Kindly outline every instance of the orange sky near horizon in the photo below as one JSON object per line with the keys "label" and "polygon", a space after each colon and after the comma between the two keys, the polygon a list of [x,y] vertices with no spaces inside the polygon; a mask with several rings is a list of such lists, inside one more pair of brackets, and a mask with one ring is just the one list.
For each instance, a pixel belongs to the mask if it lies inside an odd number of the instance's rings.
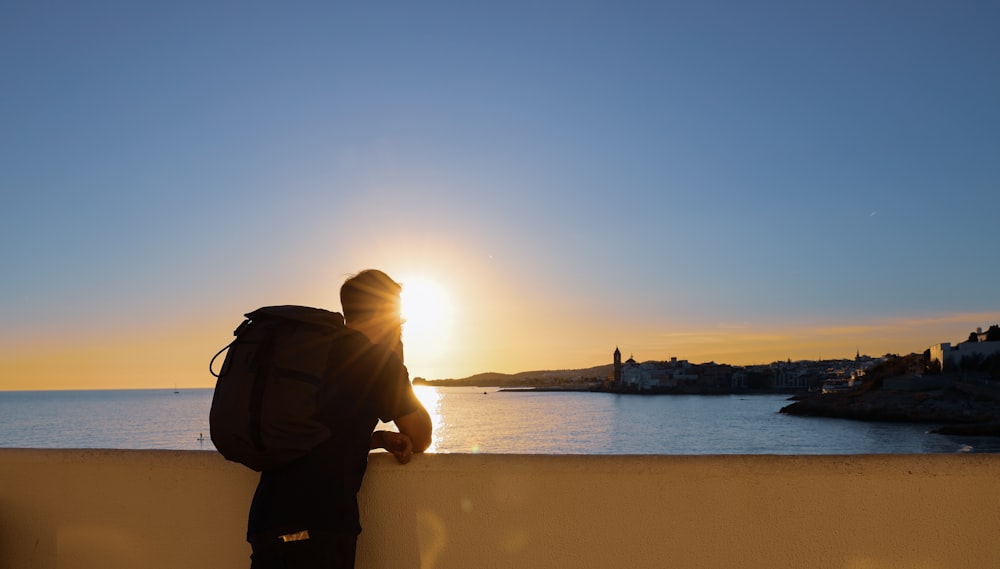
{"label": "orange sky near horizon", "polygon": [[[612,351],[618,346],[626,357],[633,356],[640,361],[676,358],[698,363],[713,362],[737,365],[762,364],[780,360],[852,358],[857,351],[875,357],[890,353],[920,352],[935,343],[963,341],[971,331],[1000,321],[1000,312],[875,321],[854,326],[809,327],[772,325],[766,328],[732,325],[713,328],[645,328],[641,326],[615,335],[592,323],[590,327],[571,322],[530,322],[531,334],[516,326],[496,321],[474,324],[455,314],[449,341],[437,346],[415,337],[407,341],[407,363],[413,377],[432,379],[456,379],[484,372],[514,373],[533,370],[586,368],[611,362]],[[235,321],[150,331],[135,329],[74,339],[66,337],[32,345],[4,346],[0,351],[0,390],[124,389],[129,388],[209,388],[215,384],[207,369],[210,358],[231,339],[231,329],[239,322]]]}

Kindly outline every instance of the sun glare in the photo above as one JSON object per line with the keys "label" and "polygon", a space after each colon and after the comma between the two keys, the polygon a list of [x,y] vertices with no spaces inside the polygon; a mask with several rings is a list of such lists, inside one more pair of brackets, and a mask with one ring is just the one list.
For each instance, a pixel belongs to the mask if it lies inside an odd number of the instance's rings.
{"label": "sun glare", "polygon": [[449,341],[452,313],[451,301],[447,291],[431,279],[402,279],[401,314],[405,321],[403,329],[403,338],[408,360],[412,355],[421,354],[427,355],[440,352],[443,344]]}

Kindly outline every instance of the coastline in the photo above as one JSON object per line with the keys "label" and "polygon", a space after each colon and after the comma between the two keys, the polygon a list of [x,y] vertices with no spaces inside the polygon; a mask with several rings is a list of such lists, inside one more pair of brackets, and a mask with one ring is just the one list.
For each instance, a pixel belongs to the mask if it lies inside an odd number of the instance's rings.
{"label": "coastline", "polygon": [[929,432],[940,434],[983,436],[1000,436],[1000,386],[983,381],[976,383],[964,381],[968,376],[888,377],[885,388],[877,389],[866,387],[849,391],[829,393],[788,390],[783,392],[772,389],[756,390],[720,390],[668,389],[639,393],[610,390],[603,385],[591,384],[503,387],[498,392],[533,393],[604,393],[628,395],[788,395],[791,403],[780,409],[779,413],[791,415],[834,418],[873,422],[924,423],[935,426]]}
{"label": "coastline", "polygon": [[655,390],[633,391],[624,391],[609,389],[602,386],[584,385],[568,385],[566,386],[539,386],[507,387],[498,389],[497,392],[534,392],[538,393],[551,392],[557,392],[561,393],[572,392],[646,396],[651,395],[694,395],[705,396],[728,395],[786,395],[791,396],[804,393],[798,389],[779,389],[779,388],[726,390],[714,389],[709,390],[696,388],[664,388]]}
{"label": "coastline", "polygon": [[781,414],[849,419],[864,421],[923,423],[940,425],[930,432],[942,434],[986,435],[993,436],[1000,435],[1000,386],[983,383],[971,383],[959,381],[944,381],[938,386],[925,389],[862,389],[851,392],[819,394],[811,393],[797,395],[792,398],[795,402],[780,409]]}

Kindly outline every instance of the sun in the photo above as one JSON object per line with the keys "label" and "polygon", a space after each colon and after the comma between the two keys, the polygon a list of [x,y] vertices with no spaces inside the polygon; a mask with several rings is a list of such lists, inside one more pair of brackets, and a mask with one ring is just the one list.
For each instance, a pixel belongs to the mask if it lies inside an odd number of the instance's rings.
{"label": "sun", "polygon": [[403,328],[403,339],[408,359],[419,354],[426,356],[441,353],[443,348],[450,340],[452,317],[452,302],[447,290],[432,279],[422,278],[402,279],[401,306],[401,315],[405,321]]}

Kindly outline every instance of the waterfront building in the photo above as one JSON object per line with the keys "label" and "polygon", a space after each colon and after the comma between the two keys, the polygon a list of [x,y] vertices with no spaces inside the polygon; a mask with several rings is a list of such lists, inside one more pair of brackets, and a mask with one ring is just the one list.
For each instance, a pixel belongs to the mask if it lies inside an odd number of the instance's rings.
{"label": "waterfront building", "polygon": [[609,378],[605,388],[615,391],[645,393],[723,393],[736,391],[770,389],[786,391],[802,391],[819,389],[826,382],[840,380],[858,382],[866,370],[880,360],[858,354],[854,359],[781,361],[768,364],[742,367],[710,362],[696,365],[672,356],[669,361],[653,361],[637,362],[633,356],[622,363],[620,350],[617,346],[614,353],[613,375]]}
{"label": "waterfront building", "polygon": [[[969,341],[963,342],[954,346],[949,343],[942,343],[934,345],[929,348],[929,361],[939,363],[941,371],[948,371],[959,369],[964,358],[985,358],[1000,353],[1000,341],[990,340],[991,334],[983,332],[979,327],[974,335],[970,335]],[[993,326],[991,331],[997,327]]]}
{"label": "waterfront building", "polygon": [[617,347],[614,353],[614,374],[612,384],[613,389],[617,391],[648,393],[677,391],[681,392],[724,391],[731,389],[734,370],[732,366],[712,363],[696,365],[672,356],[669,361],[653,361],[637,362],[633,356],[622,363],[620,351]]}

